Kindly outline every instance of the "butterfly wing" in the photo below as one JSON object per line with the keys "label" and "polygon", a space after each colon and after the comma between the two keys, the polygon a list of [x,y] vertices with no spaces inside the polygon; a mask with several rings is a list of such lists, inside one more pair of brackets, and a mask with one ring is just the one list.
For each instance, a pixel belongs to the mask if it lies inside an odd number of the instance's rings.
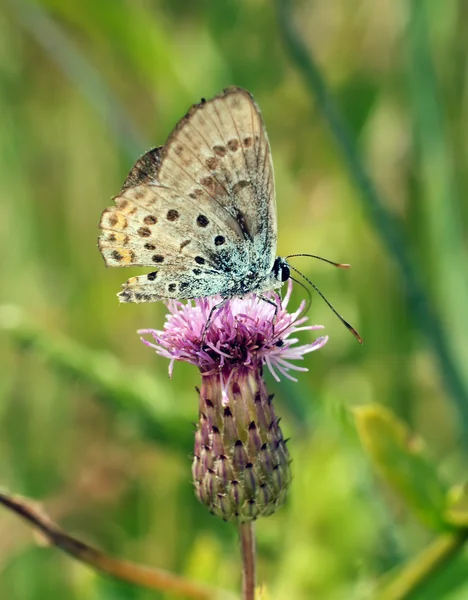
{"label": "butterfly wing", "polygon": [[259,109],[249,93],[239,88],[229,88],[212,100],[193,106],[176,127],[164,147],[152,149],[138,160],[127,178],[120,194],[115,199],[116,205],[105,210],[101,219],[102,234],[99,239],[99,245],[107,266],[154,266],[158,271],[128,280],[120,297],[122,301],[142,302],[168,298],[193,298],[217,294],[229,296],[234,286],[233,281],[238,280],[252,267],[265,274],[270,273],[276,254],[276,213],[273,169],[269,144]]}
{"label": "butterfly wing", "polygon": [[240,88],[230,87],[210,101],[195,105],[179,123],[163,149],[163,160],[159,173],[159,181],[172,188],[182,182],[187,186],[185,192],[191,194],[199,187],[230,214],[238,223],[245,240],[258,243],[256,260],[267,256],[269,268],[276,258],[276,205],[273,167],[269,142],[260,111],[251,94]]}

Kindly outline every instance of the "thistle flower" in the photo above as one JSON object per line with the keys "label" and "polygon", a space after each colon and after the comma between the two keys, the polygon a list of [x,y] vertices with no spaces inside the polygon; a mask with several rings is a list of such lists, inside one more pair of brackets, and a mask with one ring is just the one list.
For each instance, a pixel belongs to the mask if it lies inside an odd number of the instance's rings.
{"label": "thistle flower", "polygon": [[207,326],[211,310],[222,301],[219,297],[202,298],[185,304],[172,300],[167,303],[169,311],[163,331],[148,329],[139,331],[145,344],[153,349],[160,355],[170,359],[169,372],[171,377],[175,361],[185,361],[198,366],[203,381],[199,390],[199,420],[197,425],[192,473],[197,497],[214,514],[228,521],[247,522],[273,513],[284,503],[291,478],[289,454],[273,406],[273,395],[268,394],[263,377],[263,366],[267,367],[278,382],[281,375],[295,381],[290,372],[308,370],[290,361],[303,360],[304,355],[320,348],[327,342],[328,337],[323,336],[308,344],[298,346],[295,334],[301,331],[323,329],[318,325],[304,325],[308,318],[301,316],[304,309],[304,301],[294,313],[286,312],[293,287],[290,280],[284,301],[273,291],[266,295],[268,301],[253,295],[229,300],[214,312]]}

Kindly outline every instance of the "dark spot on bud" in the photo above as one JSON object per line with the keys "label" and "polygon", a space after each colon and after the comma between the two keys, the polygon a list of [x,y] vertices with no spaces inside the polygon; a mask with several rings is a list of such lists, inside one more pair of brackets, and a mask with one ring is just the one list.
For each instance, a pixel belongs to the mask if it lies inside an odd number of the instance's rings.
{"label": "dark spot on bud", "polygon": [[198,226],[201,227],[206,227],[209,223],[209,222],[208,218],[204,215],[199,215],[196,220]]}
{"label": "dark spot on bud", "polygon": [[195,260],[196,263],[200,265],[205,264],[205,262],[206,262],[204,258],[200,256],[196,256],[194,260]]}
{"label": "dark spot on bud", "polygon": [[157,219],[156,217],[152,215],[149,215],[144,218],[144,223],[148,225],[153,225],[157,223]]}
{"label": "dark spot on bud", "polygon": [[241,390],[238,382],[234,381],[232,385],[232,390],[234,394],[240,394]]}
{"label": "dark spot on bud", "polygon": [[151,232],[149,228],[147,227],[140,227],[137,232],[142,237],[149,237],[151,234]]}
{"label": "dark spot on bud", "polygon": [[166,219],[172,222],[177,220],[179,217],[179,213],[178,211],[174,209],[171,209],[167,212]]}
{"label": "dark spot on bud", "polygon": [[152,272],[148,274],[147,277],[148,280],[152,281],[156,278],[157,274],[157,272]]}
{"label": "dark spot on bud", "polygon": [[230,407],[228,406],[224,408],[224,416],[227,417],[232,417],[232,413]]}
{"label": "dark spot on bud", "polygon": [[224,236],[219,235],[215,237],[214,242],[216,246],[219,246],[224,244],[225,243],[225,239]]}

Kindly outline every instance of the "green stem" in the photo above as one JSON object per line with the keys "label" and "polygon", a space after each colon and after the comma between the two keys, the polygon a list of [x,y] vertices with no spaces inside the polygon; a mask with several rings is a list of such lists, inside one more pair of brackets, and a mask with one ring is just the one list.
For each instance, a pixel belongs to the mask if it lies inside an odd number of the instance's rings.
{"label": "green stem", "polygon": [[382,586],[380,590],[376,595],[377,600],[409,600],[413,594],[426,584],[436,573],[443,569],[446,564],[461,550],[468,538],[468,529],[463,529],[452,533],[440,536],[416,558],[400,570],[398,575],[387,585]]}
{"label": "green stem", "polygon": [[247,523],[239,523],[239,533],[242,562],[242,573],[243,577],[242,598],[244,600],[255,600],[255,581],[256,577],[255,568],[255,535],[253,522]]}
{"label": "green stem", "polygon": [[387,208],[364,166],[354,138],[343,117],[312,54],[300,36],[293,22],[291,0],[276,0],[278,21],[278,25],[291,59],[302,75],[305,83],[314,97],[320,111],[327,122],[338,144],[352,179],[361,193],[361,198],[370,217],[398,267],[406,290],[409,308],[430,342],[439,361],[441,374],[462,420],[462,432],[468,444],[468,391],[451,355],[438,315],[434,311],[421,282],[418,271],[410,256],[398,222]]}

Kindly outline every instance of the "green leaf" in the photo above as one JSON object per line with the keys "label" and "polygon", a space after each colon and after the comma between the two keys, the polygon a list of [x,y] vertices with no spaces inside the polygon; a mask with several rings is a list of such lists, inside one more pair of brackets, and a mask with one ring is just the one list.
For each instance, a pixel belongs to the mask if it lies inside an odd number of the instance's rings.
{"label": "green leaf", "polygon": [[354,410],[358,434],[365,449],[382,477],[401,497],[423,524],[437,530],[446,530],[448,525],[445,513],[448,502],[448,489],[439,477],[436,468],[430,461],[425,454],[423,441],[411,433],[408,428],[389,411],[379,405],[368,405]]}
{"label": "green leaf", "polygon": [[466,483],[461,485],[456,486],[450,490],[449,497],[449,506],[446,512],[446,520],[451,524],[458,528],[468,528],[468,484]]}

